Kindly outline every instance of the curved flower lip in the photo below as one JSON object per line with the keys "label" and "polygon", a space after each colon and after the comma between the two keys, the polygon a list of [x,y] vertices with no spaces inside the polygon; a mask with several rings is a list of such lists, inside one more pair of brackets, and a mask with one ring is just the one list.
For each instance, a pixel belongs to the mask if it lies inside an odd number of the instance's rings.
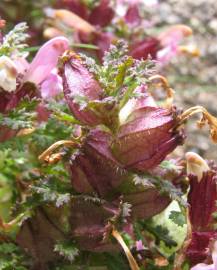
{"label": "curved flower lip", "polygon": [[46,100],[47,99],[54,97],[62,92],[63,87],[62,86],[62,80],[60,76],[58,75],[56,70],[52,70],[51,72],[43,82],[42,82],[40,91],[41,93],[42,99]]}
{"label": "curved flower lip", "polygon": [[50,73],[52,69],[56,67],[58,60],[59,56],[63,54],[69,47],[69,43],[67,39],[64,37],[57,37],[52,39],[46,43],[41,47],[30,65],[28,70],[23,80],[26,81],[30,81],[36,84],[37,85],[43,82]]}

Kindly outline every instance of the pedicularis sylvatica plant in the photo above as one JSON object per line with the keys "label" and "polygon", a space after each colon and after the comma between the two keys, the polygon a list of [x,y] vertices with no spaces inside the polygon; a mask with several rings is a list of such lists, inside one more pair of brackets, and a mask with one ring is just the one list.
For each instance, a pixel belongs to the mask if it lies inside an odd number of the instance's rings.
{"label": "pedicularis sylvatica plant", "polygon": [[[77,14],[64,9],[53,9],[46,10],[54,25],[57,20],[62,20],[65,28],[47,28],[47,36],[59,31],[63,36],[57,35],[40,47],[30,62],[26,60],[31,49],[25,44],[27,25],[21,22],[10,32],[1,36],[0,53],[0,219],[0,269],[5,270],[16,269],[23,270],[28,269],[43,270],[48,269],[133,270],[170,269],[179,270],[184,269],[189,270],[217,269],[217,231],[216,227],[217,167],[214,161],[206,161],[196,153],[190,152],[181,157],[177,150],[188,138],[184,128],[189,118],[196,113],[202,116],[197,123],[199,128],[207,126],[213,143],[217,143],[217,119],[201,106],[197,105],[184,111],[176,107],[173,101],[174,91],[161,73],[166,61],[179,52],[188,50],[177,46],[180,39],[191,32],[188,27],[181,25],[175,26],[161,34],[157,38],[147,37],[143,40],[136,34],[137,42],[131,38],[136,35],[131,29],[141,22],[136,5],[130,6],[125,15],[124,20],[119,26],[127,25],[127,35],[117,29],[113,30],[111,39],[97,26],[106,27],[114,17],[113,11],[106,0],[87,13],[83,6],[77,6]],[[74,26],[82,49],[85,47],[83,40],[94,43],[94,47],[86,46],[87,51],[80,53],[71,49],[72,45],[62,30]],[[86,15],[82,17],[78,12],[84,10]],[[93,48],[98,48],[97,53],[91,54]],[[4,22],[0,20],[0,27],[4,27]]]}

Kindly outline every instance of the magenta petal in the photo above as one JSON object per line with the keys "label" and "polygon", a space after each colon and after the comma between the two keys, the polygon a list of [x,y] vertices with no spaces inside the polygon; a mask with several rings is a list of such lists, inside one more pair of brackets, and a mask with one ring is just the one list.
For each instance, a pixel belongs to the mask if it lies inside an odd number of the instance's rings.
{"label": "magenta petal", "polygon": [[190,269],[191,270],[216,270],[216,269],[213,264],[209,265],[207,264],[201,263],[199,264],[198,264]]}
{"label": "magenta petal", "polygon": [[64,53],[69,47],[69,45],[68,40],[64,37],[56,37],[45,43],[39,50],[29,67],[29,69],[27,73],[24,78],[24,81],[29,81],[33,82],[38,85],[39,84],[49,75],[52,69],[56,67],[58,61],[58,57]]}

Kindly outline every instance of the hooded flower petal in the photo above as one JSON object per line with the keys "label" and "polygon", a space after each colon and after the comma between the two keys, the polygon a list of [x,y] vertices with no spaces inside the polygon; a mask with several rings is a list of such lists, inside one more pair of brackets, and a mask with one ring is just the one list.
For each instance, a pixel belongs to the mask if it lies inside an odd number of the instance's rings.
{"label": "hooded flower petal", "polygon": [[171,27],[167,30],[159,35],[159,39],[160,43],[162,49],[157,52],[157,59],[161,64],[165,64],[169,62],[173,56],[174,57],[179,52],[178,47],[179,43],[183,40],[183,38],[188,36],[192,34],[192,31],[190,27],[183,25],[176,25]]}
{"label": "hooded flower petal", "polygon": [[63,54],[68,48],[69,44],[67,39],[63,37],[57,37],[52,39],[46,43],[41,47],[30,65],[26,75],[25,74],[24,81],[30,81],[36,84],[37,85],[43,82],[50,73],[52,69],[56,67],[58,60],[59,56]]}

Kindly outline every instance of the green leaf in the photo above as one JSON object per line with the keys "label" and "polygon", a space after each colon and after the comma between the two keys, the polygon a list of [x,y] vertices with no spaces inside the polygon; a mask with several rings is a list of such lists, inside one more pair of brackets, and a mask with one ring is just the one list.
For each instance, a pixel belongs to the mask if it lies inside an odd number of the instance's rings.
{"label": "green leaf", "polygon": [[186,224],[186,220],[185,217],[182,212],[178,211],[171,211],[170,215],[169,216],[170,219],[178,226],[182,227]]}

